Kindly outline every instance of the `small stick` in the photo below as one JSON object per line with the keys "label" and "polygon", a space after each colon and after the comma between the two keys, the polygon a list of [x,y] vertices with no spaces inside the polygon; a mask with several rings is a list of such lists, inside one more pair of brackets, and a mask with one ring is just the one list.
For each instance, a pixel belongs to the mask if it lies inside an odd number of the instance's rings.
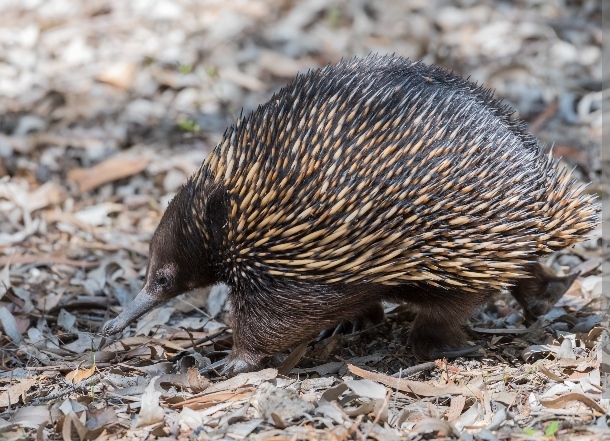
{"label": "small stick", "polygon": [[420,364],[410,367],[406,369],[402,369],[398,372],[392,375],[392,377],[397,378],[407,377],[422,371],[433,369],[437,367],[436,362],[428,362]]}

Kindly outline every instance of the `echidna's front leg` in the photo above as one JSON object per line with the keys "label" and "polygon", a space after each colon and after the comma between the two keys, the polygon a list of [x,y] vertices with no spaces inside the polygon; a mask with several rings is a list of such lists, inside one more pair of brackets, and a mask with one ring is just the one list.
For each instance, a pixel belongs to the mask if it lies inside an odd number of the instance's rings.
{"label": "echidna's front leg", "polygon": [[352,291],[347,298],[345,293],[335,291],[327,286],[298,285],[290,283],[270,287],[263,292],[232,292],[230,298],[233,315],[233,349],[224,372],[230,375],[258,368],[265,359],[282,352],[293,346],[313,339],[324,329],[330,328],[343,319],[351,319],[366,309],[366,305],[370,306],[370,298],[365,291]]}
{"label": "echidna's front leg", "polygon": [[539,263],[528,265],[527,269],[530,274],[528,278],[519,279],[515,285],[509,290],[514,297],[524,309],[524,316],[527,321],[531,323],[535,321],[542,315],[546,314],[565,293],[569,288],[580,273],[570,274],[566,276],[557,276],[552,273],[551,270]]}

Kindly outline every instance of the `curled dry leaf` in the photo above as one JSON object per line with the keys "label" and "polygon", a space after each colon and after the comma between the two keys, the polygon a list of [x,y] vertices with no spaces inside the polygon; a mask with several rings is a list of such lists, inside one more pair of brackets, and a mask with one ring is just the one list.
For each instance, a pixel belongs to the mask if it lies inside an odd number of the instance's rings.
{"label": "curled dry leaf", "polygon": [[373,399],[382,399],[386,397],[387,391],[385,387],[380,384],[370,380],[365,379],[363,380],[356,380],[348,381],[345,383],[350,390],[361,397]]}
{"label": "curled dry leaf", "polygon": [[450,394],[461,394],[467,396],[478,396],[477,391],[471,389],[466,387],[450,385],[438,386],[422,382],[395,378],[390,376],[365,370],[349,364],[348,369],[353,373],[364,378],[372,380],[403,392],[410,393],[420,396],[432,397]]}
{"label": "curled dry leaf", "polygon": [[572,392],[553,399],[540,400],[540,402],[543,406],[551,408],[564,408],[567,403],[571,401],[578,401],[584,404],[602,414],[605,415],[606,411],[593,399],[581,393]]}
{"label": "curled dry leaf", "polygon": [[6,307],[2,306],[0,309],[0,323],[5,333],[14,343],[19,344],[23,343],[23,338],[20,331],[19,332],[19,327],[15,318],[13,315]]}
{"label": "curled dry leaf", "polygon": [[529,362],[535,359],[544,357],[550,354],[556,354],[559,350],[559,346],[551,345],[532,345],[525,348],[522,352],[522,357],[524,361]]}
{"label": "curled dry leaf", "polygon": [[411,433],[422,434],[433,432],[437,432],[439,435],[460,437],[460,433],[449,423],[447,421],[436,419],[431,418],[427,418],[417,423],[413,428]]}
{"label": "curled dry leaf", "polygon": [[301,374],[316,373],[319,375],[323,376],[331,374],[336,374],[346,364],[343,362],[330,362],[321,365],[309,368],[296,368],[291,370],[290,374]]}
{"label": "curled dry leaf", "polygon": [[483,420],[484,416],[484,412],[483,407],[479,402],[475,402],[472,406],[457,419],[454,424],[460,430],[468,426],[472,426],[479,422]]}
{"label": "curled dry leaf", "polygon": [[[240,439],[246,439],[263,421],[263,419],[252,419],[252,420],[245,422],[232,425],[226,434],[230,434],[231,438]],[[278,440],[280,438],[273,438]],[[270,437],[266,439],[271,439]]]}
{"label": "curled dry leaf", "polygon": [[103,431],[110,428],[119,421],[116,412],[113,408],[108,407],[103,409],[95,409],[89,410],[87,420],[85,424],[87,431],[84,438],[93,440],[97,438]]}
{"label": "curled dry leaf", "polygon": [[17,409],[11,417],[9,421],[25,428],[37,429],[51,420],[51,415],[47,406],[25,406]]}
{"label": "curled dry leaf", "polygon": [[146,388],[141,401],[141,409],[134,426],[135,428],[147,426],[162,421],[165,413],[159,402],[162,393],[156,389],[156,384],[159,377],[157,376],[152,378],[149,384]]}
{"label": "curled dry leaf", "polygon": [[546,376],[550,379],[557,382],[562,383],[564,382],[564,379],[558,375],[557,375],[550,371],[547,367],[542,364],[538,364],[538,371],[545,375]]}
{"label": "curled dry leaf", "polygon": [[219,392],[193,397],[183,401],[172,404],[171,408],[182,408],[187,407],[194,410],[207,409],[212,407],[220,403],[230,405],[234,402],[250,398],[255,394],[255,389],[251,387],[239,388],[233,391],[227,392]]}

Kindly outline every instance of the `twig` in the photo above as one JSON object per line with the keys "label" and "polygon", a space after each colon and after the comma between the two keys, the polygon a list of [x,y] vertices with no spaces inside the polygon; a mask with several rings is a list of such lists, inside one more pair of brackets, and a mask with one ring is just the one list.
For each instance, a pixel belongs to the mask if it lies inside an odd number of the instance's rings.
{"label": "twig", "polygon": [[43,403],[61,398],[74,392],[83,391],[81,390],[88,391],[88,387],[93,383],[101,381],[101,374],[97,374],[76,384],[69,385],[66,389],[38,398],[32,402],[32,405],[39,405]]}
{"label": "twig", "polygon": [[[195,340],[192,347],[195,347],[212,340],[227,332],[228,328],[225,328],[215,333],[199,339]],[[184,349],[190,348],[189,347],[189,346],[184,347]]]}
{"label": "twig", "polygon": [[397,378],[407,377],[413,375],[422,371],[433,369],[437,367],[436,362],[427,362],[413,366],[406,369],[402,369],[398,372],[392,375],[392,377]]}
{"label": "twig", "polygon": [[[76,364],[69,364],[67,365],[62,365],[38,366],[40,367],[32,366],[33,367],[28,366],[24,367],[24,369],[32,371],[71,371],[76,368]],[[100,368],[113,366],[113,363],[95,363],[96,367]]]}
{"label": "twig", "polygon": [[553,118],[559,107],[558,101],[555,100],[548,105],[547,105],[543,111],[530,123],[528,127],[528,131],[535,135],[538,132]]}

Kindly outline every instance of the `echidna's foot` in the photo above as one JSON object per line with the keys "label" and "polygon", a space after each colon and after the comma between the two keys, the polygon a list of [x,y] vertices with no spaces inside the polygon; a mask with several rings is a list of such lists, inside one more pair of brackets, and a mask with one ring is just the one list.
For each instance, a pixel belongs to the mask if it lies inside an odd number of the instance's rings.
{"label": "echidna's foot", "polygon": [[360,312],[360,313],[356,318],[342,320],[333,328],[326,329],[320,332],[320,333],[316,339],[316,343],[334,335],[355,333],[364,329],[368,326],[375,325],[381,322],[384,317],[384,312],[381,303],[377,303],[372,306]]}
{"label": "echidna's foot", "polygon": [[234,351],[225,360],[224,366],[220,374],[230,377],[242,373],[255,371],[260,367],[263,357],[257,356],[241,351]]}
{"label": "echidna's foot", "polygon": [[433,350],[431,355],[431,359],[448,358],[454,358],[467,356],[473,354],[478,351],[482,347],[479,345],[468,345],[459,348],[443,349],[439,349]]}
{"label": "echidna's foot", "polygon": [[527,268],[531,274],[531,277],[518,280],[515,286],[511,288],[511,293],[514,297],[524,309],[524,317],[528,323],[533,323],[541,316],[550,311],[557,301],[562,297],[580,273],[575,273],[564,276],[557,276],[552,273],[551,270],[540,264],[536,263],[531,265]]}

